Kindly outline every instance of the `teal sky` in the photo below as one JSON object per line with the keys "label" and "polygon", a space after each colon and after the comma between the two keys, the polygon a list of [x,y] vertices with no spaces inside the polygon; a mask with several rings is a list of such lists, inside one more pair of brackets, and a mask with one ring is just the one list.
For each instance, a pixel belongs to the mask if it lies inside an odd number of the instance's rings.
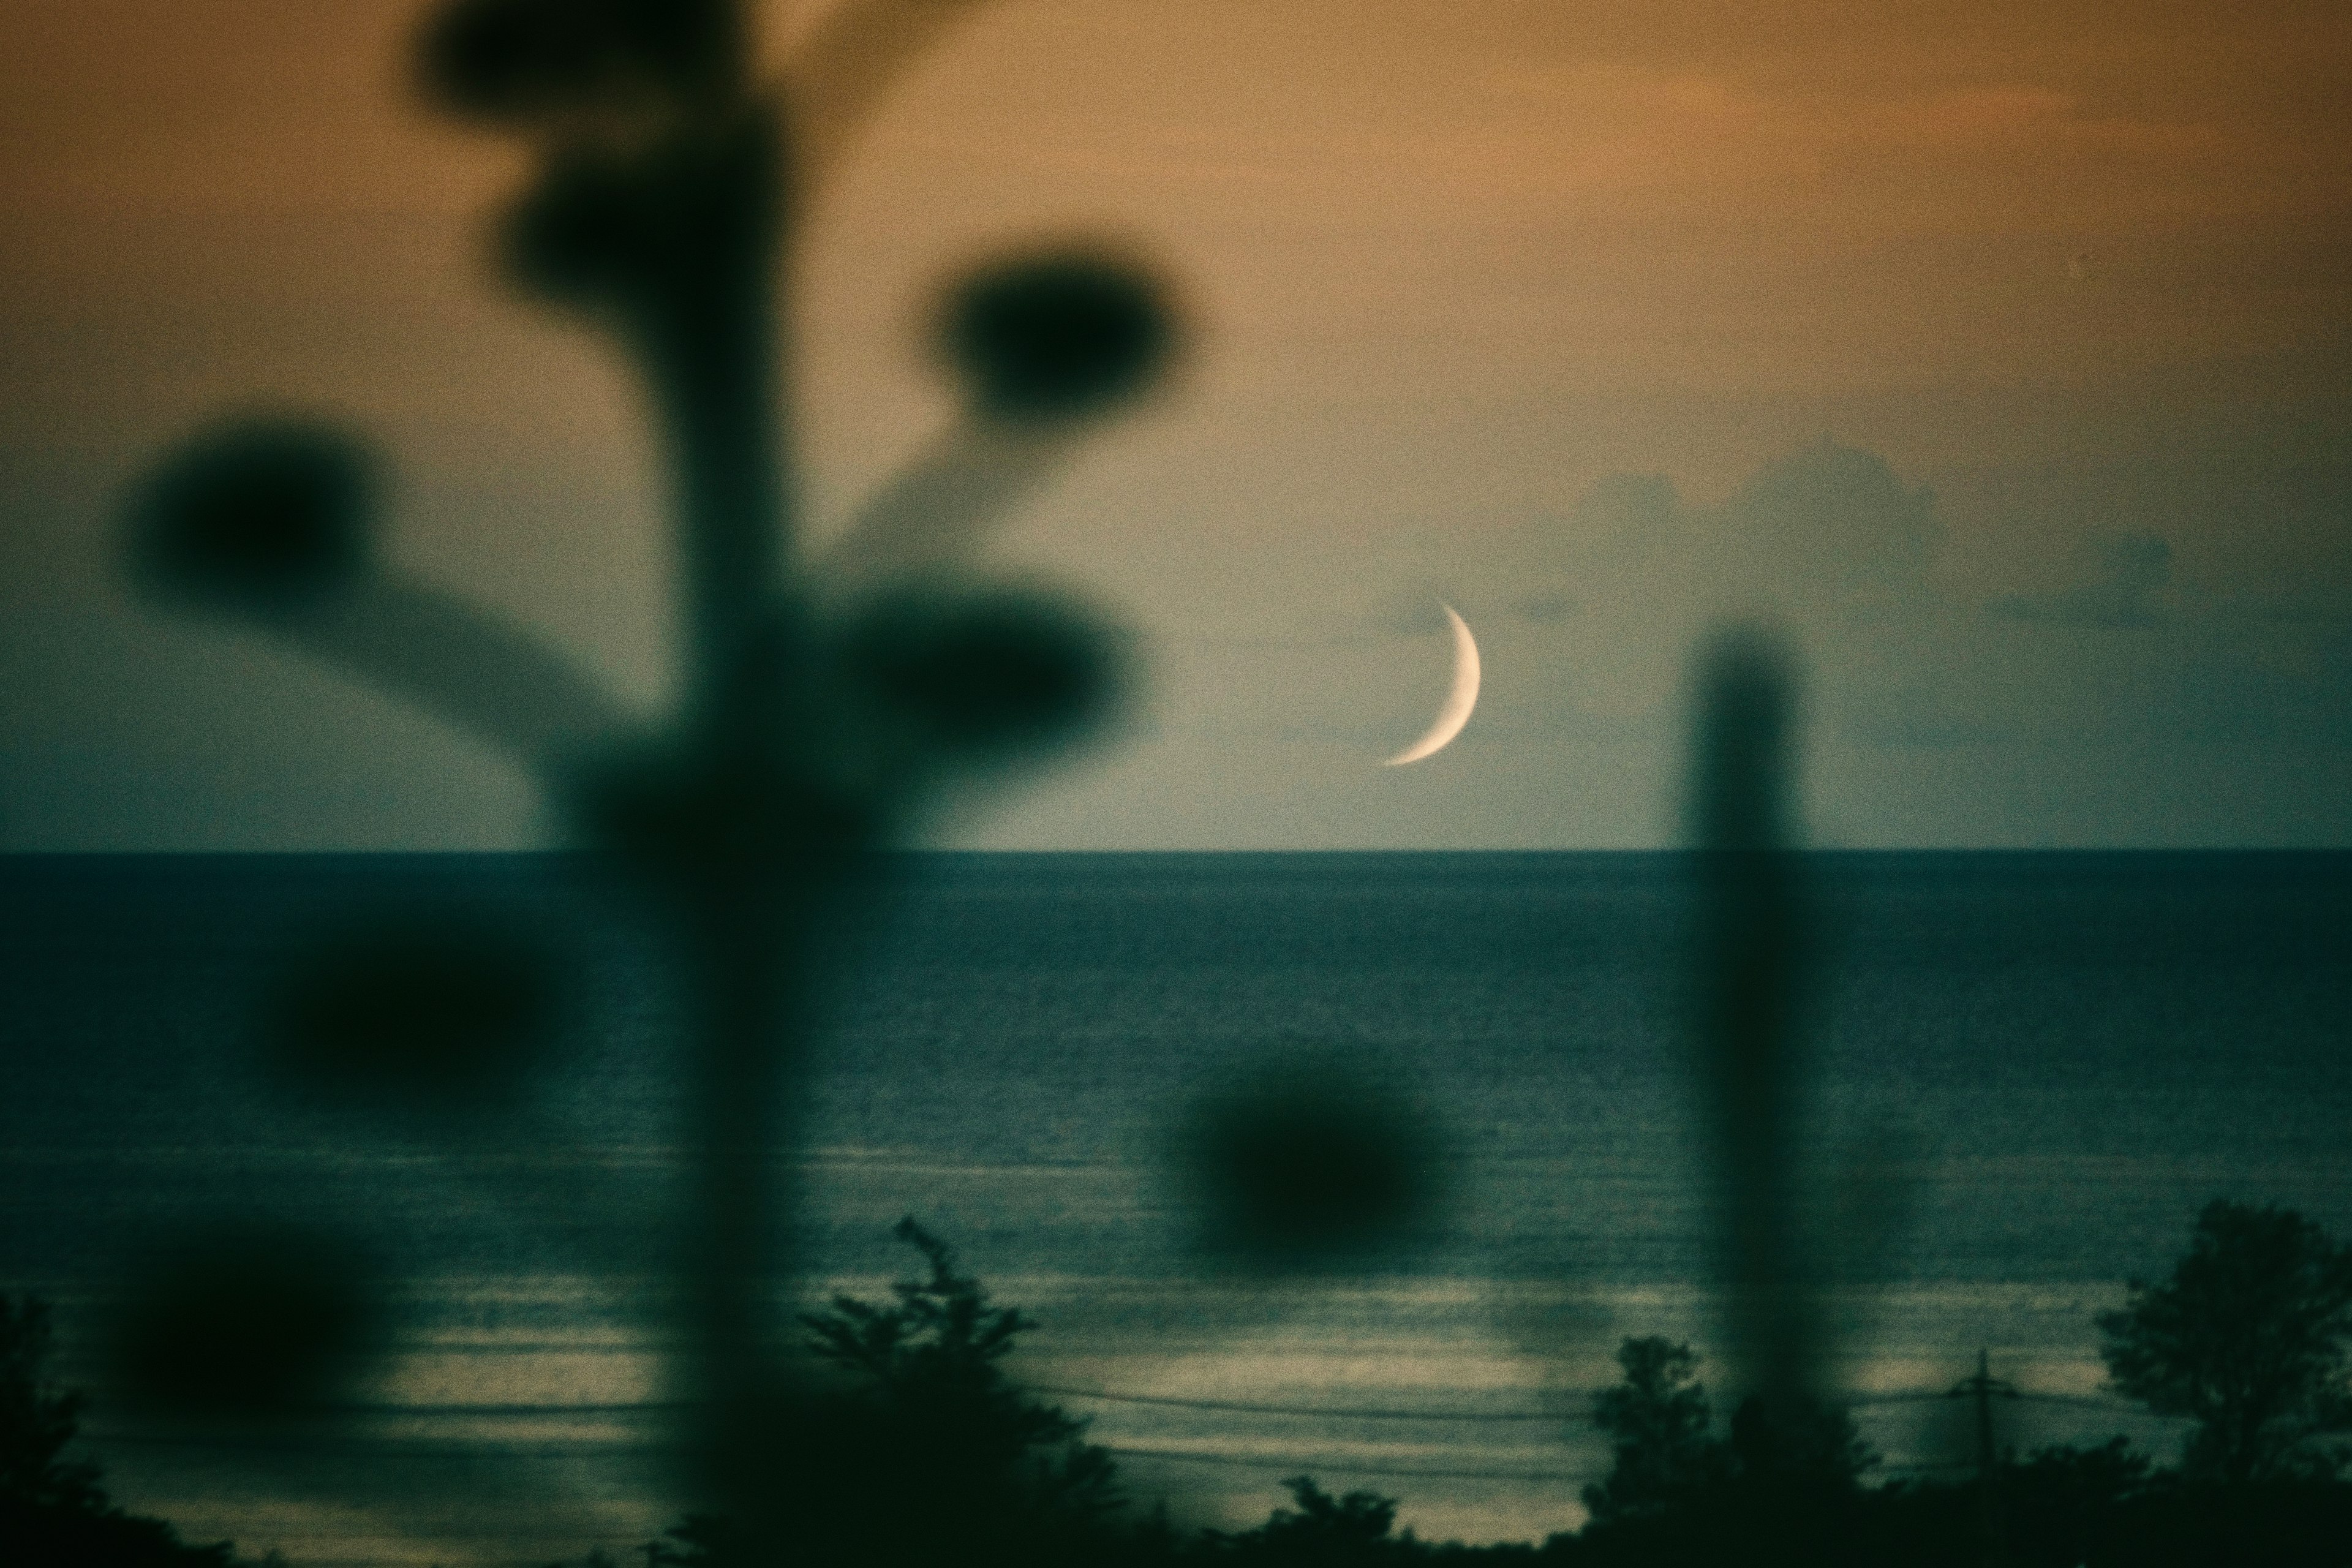
{"label": "teal sky", "polygon": [[[1041,235],[1105,235],[1150,256],[1183,287],[1194,347],[1167,395],[1096,439],[1002,534],[1001,570],[1075,588],[1131,628],[1147,678],[1137,709],[1102,742],[942,814],[929,842],[1066,847],[1630,847],[1672,842],[1689,652],[1712,624],[1758,616],[1784,626],[1805,669],[1805,815],[1814,841],[1844,846],[2227,846],[2352,844],[2352,32],[2336,5],[1560,5],[1535,0],[1011,0],[980,5],[898,89],[812,214],[792,363],[816,541],[951,416],[919,331],[935,288],[971,258]],[[400,79],[415,7],[389,0],[97,0],[0,15],[0,844],[10,848],[487,847],[557,842],[523,775],[417,713],[227,627],[161,619],[122,591],[111,529],[121,494],[156,453],[226,408],[320,408],[374,434],[395,477],[390,555],[542,631],[648,710],[667,689],[671,612],[657,465],[630,384],[600,342],[502,291],[481,265],[483,222],[522,174],[519,152],[428,118]],[[1410,769],[1378,766],[1434,713],[1447,677],[1443,596],[1479,637],[1487,685],[1461,740]],[[812,5],[767,16],[782,66]]]}

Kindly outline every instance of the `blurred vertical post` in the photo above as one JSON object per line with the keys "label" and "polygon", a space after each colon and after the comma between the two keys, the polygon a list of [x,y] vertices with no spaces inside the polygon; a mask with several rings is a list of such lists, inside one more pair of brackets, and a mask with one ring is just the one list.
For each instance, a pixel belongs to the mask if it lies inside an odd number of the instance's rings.
{"label": "blurred vertical post", "polygon": [[1804,946],[1790,816],[1793,681],[1788,655],[1776,637],[1745,626],[1718,634],[1701,655],[1696,694],[1689,828],[1696,879],[1696,1063],[1706,1103],[1718,1230],[1717,1270],[1732,1359],[1772,1411],[1790,1412],[1812,1389],[1820,1351],[1817,1310],[1798,1220],[1797,1121],[1801,1065],[1793,1019]]}

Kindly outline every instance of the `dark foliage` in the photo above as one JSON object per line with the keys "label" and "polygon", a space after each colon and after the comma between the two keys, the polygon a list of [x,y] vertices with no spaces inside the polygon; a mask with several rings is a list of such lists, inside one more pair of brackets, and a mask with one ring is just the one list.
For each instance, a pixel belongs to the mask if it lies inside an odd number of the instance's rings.
{"label": "dark foliage", "polygon": [[2221,1202],[2203,1211],[2187,1256],[2165,1285],[2134,1284],[2128,1306],[2099,1319],[2116,1385],[2160,1409],[2200,1420],[2183,1471],[2164,1472],[2121,1438],[2091,1448],[2054,1447],[1992,1465],[1990,1500],[1979,1478],[1954,1485],[1905,1480],[1868,1489],[1859,1480],[1873,1461],[1843,1413],[1805,1402],[1748,1400],[1717,1439],[1689,1348],[1659,1339],[1628,1340],[1619,1352],[1625,1380],[1601,1395],[1595,1415],[1616,1448],[1612,1476],[1585,1493],[1591,1522],[1546,1548],[1565,1563],[1612,1568],[1711,1568],[1727,1562],[1841,1568],[1898,1563],[1921,1568],[1980,1568],[1990,1551],[2014,1568],[2179,1568],[2241,1562],[2270,1568],[2341,1568],[2352,1532],[2352,1487],[2336,1478],[2339,1457],[2324,1440],[2342,1426],[2351,1291],[2344,1250],[2296,1214]]}
{"label": "dark foliage", "polygon": [[2099,1552],[2125,1505],[2147,1490],[2153,1468],[2148,1457],[2132,1451],[2126,1439],[2119,1437],[2089,1448],[2058,1447],[2041,1449],[2026,1460],[2004,1465],[1997,1479],[2004,1539],[2020,1564],[2047,1563],[2054,1568],[2088,1562]]}
{"label": "dark foliage", "polygon": [[641,147],[581,142],[562,149],[511,212],[506,233],[506,264],[515,279],[549,300],[577,309],[604,312],[654,335],[646,340],[657,353],[673,353],[716,301],[707,289],[764,257],[775,235],[771,191],[776,157],[771,126],[748,119],[730,128],[690,126]]}
{"label": "dark foliage", "polygon": [[1108,1451],[1083,1441],[1084,1423],[1024,1394],[998,1365],[1017,1337],[1036,1325],[1016,1309],[993,1306],[979,1281],[956,1270],[951,1250],[908,1216],[892,1234],[921,1253],[929,1267],[927,1278],[894,1285],[895,1302],[885,1307],[838,1295],[827,1311],[802,1318],[818,1358],[856,1375],[881,1402],[908,1439],[908,1463],[928,1455],[940,1471],[970,1470],[984,1490],[1024,1511],[1066,1512],[1092,1519],[1124,1507]]}
{"label": "dark foliage", "polygon": [[1425,1117],[1398,1098],[1348,1080],[1337,1063],[1307,1062],[1208,1097],[1193,1110],[1178,1152],[1199,1192],[1209,1248],[1264,1268],[1306,1268],[1343,1261],[1402,1242],[1438,1203],[1443,1184],[1436,1143]]}
{"label": "dark foliage", "polygon": [[949,301],[941,333],[948,357],[967,377],[979,407],[999,418],[1055,420],[1093,414],[1132,397],[1154,379],[1174,346],[1174,319],[1157,283],[1135,268],[1098,256],[1078,253],[1023,258],[981,272],[961,286]]}
{"label": "dark foliage", "polygon": [[62,1454],[77,1430],[81,1396],[47,1386],[43,1373],[53,1342],[47,1304],[29,1297],[18,1301],[0,1296],[0,1496],[34,1507],[85,1507],[96,1495],[96,1467],[65,1460]]}
{"label": "dark foliage", "polygon": [[343,1394],[381,1341],[377,1321],[381,1300],[363,1262],[345,1243],[298,1230],[237,1226],[200,1231],[152,1258],[132,1284],[115,1350],[125,1390],[136,1401],[194,1416],[252,1417],[313,1408]]}
{"label": "dark foliage", "polygon": [[[2093,1568],[2205,1568],[2222,1563],[2261,1564],[2261,1568],[2338,1568],[2347,1561],[2347,1542],[2352,1542],[2352,1487],[2316,1478],[2283,1478],[2232,1484],[2160,1476],[2143,1490],[2124,1500],[2083,1559]],[[2038,1561],[2060,1568],[2059,1558],[2043,1552]]]}
{"label": "dark foliage", "polygon": [[1877,1456],[1860,1439],[1850,1416],[1837,1407],[1805,1398],[1774,1400],[1760,1395],[1745,1398],[1732,1415],[1725,1447],[1733,1474],[1746,1480],[1788,1489],[1836,1492],[1853,1490],[1863,1474],[1878,1464]]}
{"label": "dark foliage", "polygon": [[2324,1440],[2352,1429],[2352,1252],[2294,1211],[2217,1201],[2200,1214],[2188,1252],[2163,1284],[2132,1281],[2126,1306],[2098,1317],[2113,1386],[2159,1413],[2188,1416],[2199,1423],[2186,1458],[2189,1474],[2232,1482],[2336,1473],[2346,1461],[2342,1448]]}
{"label": "dark foliage", "polygon": [[1742,1561],[1805,1562],[1842,1562],[1865,1500],[1859,1479],[1875,1462],[1843,1412],[1803,1398],[1749,1396],[1735,1410],[1725,1437],[1712,1436],[1710,1406],[1696,1375],[1698,1358],[1686,1345],[1650,1337],[1626,1340],[1618,1351],[1624,1379],[1597,1401],[1594,1420],[1612,1438],[1613,1461],[1610,1476],[1583,1493],[1591,1520],[1577,1544],[1601,1563],[1715,1563],[1732,1553]]}
{"label": "dark foliage", "polygon": [[[2003,1524],[1997,1552],[2007,1568],[2203,1568],[2241,1563],[2266,1568],[2340,1568],[2352,1531],[2352,1487],[2321,1480],[2284,1480],[2231,1485],[2195,1481],[2156,1470],[2118,1439],[2097,1447],[2044,1449],[2025,1461],[2004,1461],[1995,1475]],[[1988,1558],[1978,1521],[1980,1501],[1972,1483],[1946,1485],[1899,1484],[1863,1495],[1844,1521],[1834,1553],[1821,1560],[1834,1564],[1902,1563],[1921,1568],[1982,1568]]]}
{"label": "dark foliage", "polygon": [[100,1484],[97,1467],[63,1458],[77,1433],[81,1397],[49,1386],[45,1367],[51,1350],[49,1315],[45,1302],[0,1297],[0,1563],[10,1568],[233,1568],[233,1550],[225,1544],[198,1547],[183,1544],[167,1523],[131,1515],[110,1504]]}
{"label": "dark foliage", "polygon": [[[883,1564],[955,1561],[1084,1561],[1098,1555],[1109,1536],[1108,1521],[1124,1504],[1108,1451],[1083,1441],[1084,1424],[1022,1393],[999,1365],[1019,1335],[1035,1326],[1015,1309],[993,1306],[978,1280],[957,1271],[951,1250],[908,1217],[893,1233],[923,1255],[927,1275],[895,1285],[888,1304],[837,1295],[828,1310],[802,1318],[814,1356],[847,1376],[845,1387],[807,1405],[793,1432],[781,1436],[772,1451],[789,1470],[776,1479],[814,1557]],[[712,1563],[732,1563],[722,1529],[705,1522],[700,1549]]]}
{"label": "dark foliage", "polygon": [[273,1039],[277,1061],[295,1081],[357,1096],[385,1095],[453,1108],[473,1107],[515,1088],[523,1073],[538,1061],[557,1030],[562,1001],[550,961],[509,925],[448,911],[436,919],[411,918],[362,924],[325,942],[299,965],[280,1001]]}
{"label": "dark foliage", "polygon": [[842,652],[850,681],[868,694],[870,707],[908,727],[921,749],[940,756],[982,755],[1066,739],[1110,707],[1123,681],[1106,630],[1059,600],[998,590],[946,596],[905,593],[891,595],[866,611],[848,631]]}
{"label": "dark foliage", "polygon": [[155,585],[168,591],[272,606],[298,604],[352,581],[365,564],[374,486],[373,465],[362,447],[343,433],[321,425],[284,420],[257,420],[223,427],[191,441],[152,474],[132,511],[133,555]]}
{"label": "dark foliage", "polygon": [[1711,1412],[1703,1384],[1696,1379],[1697,1356],[1688,1346],[1651,1336],[1625,1339],[1617,1353],[1623,1379],[1597,1400],[1593,1421],[1612,1438],[1612,1470],[1602,1482],[1583,1488],[1583,1501],[1592,1518],[1601,1521],[1659,1515],[1708,1483],[1721,1479],[1726,1457],[1710,1436]]}
{"label": "dark foliage", "polygon": [[456,112],[495,121],[516,121],[644,107],[647,103],[714,96],[732,82],[741,25],[733,0],[465,0],[439,13],[420,41],[420,67],[428,92]]}
{"label": "dark foliage", "polygon": [[1207,1540],[1224,1555],[1241,1563],[1296,1563],[1322,1568],[1402,1561],[1416,1544],[1409,1535],[1399,1539],[1391,1533],[1398,1501],[1363,1489],[1335,1498],[1322,1490],[1310,1477],[1301,1475],[1285,1479],[1296,1506],[1276,1510],[1265,1524],[1245,1532],[1211,1532]]}
{"label": "dark foliage", "polygon": [[196,1546],[183,1543],[170,1524],[109,1506],[78,1509],[33,1507],[0,1497],[0,1543],[9,1568],[231,1568],[237,1562],[231,1544]]}

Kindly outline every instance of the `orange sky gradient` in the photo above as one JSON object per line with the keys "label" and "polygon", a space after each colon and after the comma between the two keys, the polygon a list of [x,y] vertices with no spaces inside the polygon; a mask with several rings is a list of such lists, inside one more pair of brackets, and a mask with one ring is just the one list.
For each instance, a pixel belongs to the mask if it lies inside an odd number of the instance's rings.
{"label": "orange sky gradient", "polygon": [[[1688,646],[1720,616],[1767,613],[1789,626],[1807,661],[1808,815],[1818,842],[1864,844],[2344,844],[2352,829],[2352,27],[2338,5],[1568,5],[1524,0],[1013,0],[977,6],[890,98],[809,214],[793,356],[812,533],[820,536],[950,416],[919,328],[935,289],[973,258],[1041,234],[1106,234],[1152,255],[1185,291],[1195,348],[1170,395],[1100,439],[1005,535],[1005,570],[1073,584],[1136,627],[1150,684],[1129,724],[1037,785],[968,805],[935,826],[939,843],[1129,847],[1606,847],[1671,842]],[[541,627],[646,704],[667,688],[669,605],[657,464],[631,385],[602,342],[506,292],[483,266],[485,225],[523,174],[522,153],[431,117],[404,80],[415,7],[385,0],[100,0],[0,12],[0,513],[12,566],[0,590],[0,843],[9,847],[484,847],[552,841],[522,777],[416,715],[217,628],[159,622],[116,586],[111,508],[155,453],[227,406],[324,408],[380,437],[400,483],[392,554]],[[1376,764],[1424,725],[1444,679],[1441,593],[1478,629],[1489,687],[1463,740],[1414,770]],[[816,6],[766,13],[779,69]]]}

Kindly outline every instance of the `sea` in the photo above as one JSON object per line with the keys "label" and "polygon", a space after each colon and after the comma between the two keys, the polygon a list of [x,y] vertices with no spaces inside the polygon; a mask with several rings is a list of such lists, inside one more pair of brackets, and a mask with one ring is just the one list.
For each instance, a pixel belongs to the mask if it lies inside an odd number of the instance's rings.
{"label": "sea", "polygon": [[[1660,1333],[1695,1345],[1720,1410],[1738,1392],[1720,1321],[1714,1180],[1694,1037],[1694,865],[1667,854],[914,854],[880,858],[857,900],[823,921],[779,1101],[778,1184],[796,1195],[777,1325],[838,1291],[877,1300],[922,1262],[891,1230],[912,1215],[992,1295],[1034,1321],[1006,1366],[1113,1450],[1136,1504],[1228,1529],[1264,1520],[1290,1476],[1397,1499],[1399,1525],[1435,1540],[1538,1540],[1581,1521],[1579,1489],[1608,1468],[1590,1408],[1624,1338]],[[619,1557],[679,1516],[665,1362],[694,1100],[691,968],[631,893],[587,861],[551,856],[11,858],[0,866],[0,1289],[52,1303],[61,1379],[89,1393],[79,1447],[125,1506],[300,1565],[542,1564],[600,1546]],[[1892,1476],[1965,1473],[1974,1408],[1952,1392],[1984,1359],[2004,1447],[2127,1437],[2168,1458],[2181,1432],[2105,1389],[2095,1316],[2169,1268],[2211,1200],[2284,1205],[2352,1237],[2352,854],[1837,852],[1798,863],[1794,1133],[1787,1153],[1830,1350],[1825,1383]],[[160,1421],[113,1382],[128,1282],[214,1237],[300,1236],[364,1257],[385,1328],[344,1420],[309,1440]],[[310,955],[394,929],[488,933],[542,960],[551,1021],[512,1075],[426,1103],[288,1071],[279,1026]],[[1365,1249],[1277,1258],[1231,1247],[1203,1195],[1197,1129],[1276,1084],[1391,1114],[1422,1151],[1420,1202]]]}

